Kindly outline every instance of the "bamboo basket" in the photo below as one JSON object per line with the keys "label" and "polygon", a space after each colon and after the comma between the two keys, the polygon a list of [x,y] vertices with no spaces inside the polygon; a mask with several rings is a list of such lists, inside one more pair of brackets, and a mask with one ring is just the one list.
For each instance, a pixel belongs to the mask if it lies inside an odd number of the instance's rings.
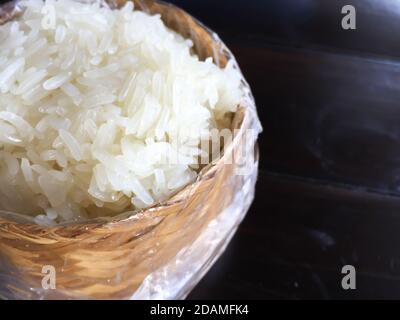
{"label": "bamboo basket", "polygon": [[[243,85],[247,91],[247,97],[233,118],[231,129],[238,129],[232,142],[220,159],[202,169],[197,180],[184,188],[165,202],[139,212],[126,212],[110,219],[101,218],[82,223],[66,224],[53,227],[44,227],[33,223],[29,218],[14,213],[0,212],[0,298],[10,299],[151,299],[155,298],[172,299],[184,298],[223,251],[246,212],[253,198],[257,169],[257,156],[252,158],[249,170],[244,174],[238,174],[238,164],[224,162],[225,157],[246,154],[254,155],[256,138],[245,143],[243,138],[247,129],[252,129],[257,135],[261,130],[252,96],[247,84],[243,78]],[[142,1],[135,1],[135,8],[154,14],[160,14],[164,22],[172,29],[193,40],[195,53],[202,59],[211,56],[217,64],[223,67],[229,59],[235,59],[218,37],[185,12],[174,6],[156,1]],[[56,273],[56,290],[42,288],[43,275],[42,268],[46,265],[54,266]],[[15,3],[6,5],[0,12],[0,24],[12,19],[20,13]],[[126,0],[118,0],[110,5],[121,6]]]}

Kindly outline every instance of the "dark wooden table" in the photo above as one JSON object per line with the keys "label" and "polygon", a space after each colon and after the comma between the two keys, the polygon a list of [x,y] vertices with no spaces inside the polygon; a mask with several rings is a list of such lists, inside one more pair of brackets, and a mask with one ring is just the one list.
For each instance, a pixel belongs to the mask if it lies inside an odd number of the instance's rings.
{"label": "dark wooden table", "polygon": [[[400,6],[396,1],[384,0],[333,1],[325,0],[213,1],[209,0],[187,1],[172,1],[184,8],[220,34],[236,56],[243,71],[253,89],[264,131],[260,139],[261,162],[255,202],[226,251],[190,295],[189,299],[307,299],[400,298],[400,42],[397,35],[400,30]],[[357,15],[357,29],[344,31],[341,27],[341,7],[346,4],[355,5]],[[356,270],[356,290],[344,290],[341,286],[341,270],[344,265],[353,265]]]}

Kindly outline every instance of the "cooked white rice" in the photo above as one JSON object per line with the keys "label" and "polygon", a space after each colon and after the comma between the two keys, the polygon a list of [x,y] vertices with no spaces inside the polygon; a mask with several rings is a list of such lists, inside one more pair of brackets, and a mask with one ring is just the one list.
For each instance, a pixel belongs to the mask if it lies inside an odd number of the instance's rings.
{"label": "cooked white rice", "polygon": [[[127,210],[147,207],[167,197],[196,178],[199,162],[200,142],[208,137],[210,130],[220,126],[227,114],[235,111],[243,95],[240,85],[240,75],[230,62],[224,70],[217,67],[210,58],[203,62],[191,53],[192,43],[167,28],[159,17],[133,10],[133,4],[129,1],[121,10],[112,10],[99,2],[87,4],[69,0],[49,1],[30,0],[20,2],[25,9],[21,17],[0,27],[0,209],[35,216],[38,223],[48,224],[105,215],[112,215]],[[177,151],[179,161],[171,161],[175,153],[170,150]]]}

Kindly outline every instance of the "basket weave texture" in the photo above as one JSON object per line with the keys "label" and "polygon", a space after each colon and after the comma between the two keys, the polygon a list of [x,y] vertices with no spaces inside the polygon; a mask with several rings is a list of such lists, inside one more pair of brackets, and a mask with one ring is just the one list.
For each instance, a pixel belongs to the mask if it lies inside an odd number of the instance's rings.
{"label": "basket weave texture", "polygon": [[[249,190],[242,194],[244,185],[248,180],[245,175],[236,174],[236,163],[226,164],[223,157],[239,155],[245,148],[254,148],[254,144],[245,146],[240,138],[246,130],[259,126],[253,99],[249,91],[247,102],[241,105],[232,122],[232,129],[240,129],[222,158],[202,169],[197,181],[187,186],[167,201],[138,212],[127,212],[112,218],[91,220],[85,223],[66,224],[53,227],[45,227],[34,224],[17,215],[4,212],[0,213],[0,297],[10,299],[68,298],[129,299],[154,272],[171,265],[168,272],[173,273],[177,263],[176,259],[177,255],[192,244],[218,215],[231,205],[234,198],[241,203],[240,214],[236,217],[230,232],[235,229],[245,213],[252,198],[255,179],[251,180]],[[231,53],[216,36],[184,11],[174,6],[156,1],[135,1],[135,8],[154,14],[160,14],[167,26],[193,41],[196,54],[202,59],[211,56],[222,68],[231,57]],[[190,281],[185,281],[178,293],[166,296],[170,298],[183,298],[225,247],[229,233],[222,234],[222,238],[214,238],[219,243],[212,251],[204,255],[203,261],[192,261],[206,265]],[[56,281],[56,290],[44,290],[41,283],[43,278],[42,269],[44,265],[54,266],[57,272]],[[0,24],[15,17],[19,12],[15,6],[8,4],[0,14]],[[159,290],[169,290],[168,273],[162,283],[156,281]],[[126,0],[120,0],[112,3],[116,6],[122,6]],[[190,265],[187,272],[191,277]]]}

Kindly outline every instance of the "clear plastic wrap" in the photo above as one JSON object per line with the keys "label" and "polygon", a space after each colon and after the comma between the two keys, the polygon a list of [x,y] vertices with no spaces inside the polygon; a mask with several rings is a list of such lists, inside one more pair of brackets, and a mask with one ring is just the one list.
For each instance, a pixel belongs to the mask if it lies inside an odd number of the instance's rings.
{"label": "clear plastic wrap", "polygon": [[[258,158],[256,142],[261,127],[257,114],[254,100],[247,82],[243,77],[242,85],[247,95],[232,121],[233,142],[225,149],[221,158],[203,168],[195,182],[189,185],[166,201],[141,211],[122,213],[116,217],[91,220],[85,223],[63,224],[52,227],[37,226],[30,217],[8,212],[0,212],[0,298],[8,299],[184,299],[222,253],[245,215],[254,197],[254,190],[257,176]],[[135,7],[153,14],[161,14],[163,21],[172,29],[193,40],[194,49],[202,60],[211,55],[222,68],[230,58],[236,63],[232,54],[215,34],[179,8],[161,1],[135,1]],[[17,1],[0,6],[0,24],[10,20],[21,12]],[[42,285],[49,265],[55,273],[55,288]],[[126,1],[107,2],[111,7],[118,7]]]}

